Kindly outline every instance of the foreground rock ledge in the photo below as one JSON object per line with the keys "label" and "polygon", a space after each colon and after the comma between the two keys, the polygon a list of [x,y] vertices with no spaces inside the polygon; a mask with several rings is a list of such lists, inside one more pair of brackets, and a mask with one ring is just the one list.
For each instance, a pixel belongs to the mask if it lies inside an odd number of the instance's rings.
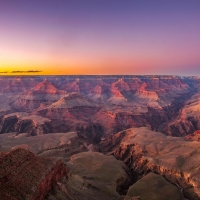
{"label": "foreground rock ledge", "polygon": [[61,178],[67,174],[68,169],[61,160],[58,159],[44,158],[36,156],[31,152],[25,148],[21,147],[17,147],[19,148],[15,148],[8,152],[1,152],[0,155],[0,200],[9,199],[15,200],[28,199],[34,200],[38,199],[42,200],[45,199],[45,196],[52,188],[57,182]]}
{"label": "foreground rock ledge", "polygon": [[112,136],[106,141],[102,142],[102,146],[108,150],[112,151],[111,153],[118,159],[123,160],[129,168],[136,172],[140,175],[146,174],[151,171],[162,175],[170,182],[177,185],[183,192],[186,197],[192,200],[200,199],[200,143],[195,141],[186,141],[182,138],[167,136],[161,133],[152,131],[145,127],[140,128],[134,128],[119,132],[119,133]]}

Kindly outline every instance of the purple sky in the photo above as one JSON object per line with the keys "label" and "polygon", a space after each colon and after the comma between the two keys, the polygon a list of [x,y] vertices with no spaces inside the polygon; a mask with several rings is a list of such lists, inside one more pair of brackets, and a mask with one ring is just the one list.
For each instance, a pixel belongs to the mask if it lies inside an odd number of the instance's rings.
{"label": "purple sky", "polygon": [[19,0],[2,0],[0,3],[0,72],[25,71],[31,70],[42,71],[43,74],[166,74],[189,75],[200,75],[200,0],[99,0]]}

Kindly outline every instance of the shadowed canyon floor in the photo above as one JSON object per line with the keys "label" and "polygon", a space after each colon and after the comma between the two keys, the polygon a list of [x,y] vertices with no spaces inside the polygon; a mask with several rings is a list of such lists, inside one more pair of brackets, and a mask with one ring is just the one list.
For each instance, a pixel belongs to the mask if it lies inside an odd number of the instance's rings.
{"label": "shadowed canyon floor", "polygon": [[81,200],[115,199],[124,200],[138,199],[147,200],[184,199],[195,200],[200,199],[200,179],[199,175],[200,129],[200,89],[200,77],[162,76],[41,76],[31,77],[23,76],[21,77],[0,77],[0,187],[0,199],[44,199],[53,200],[58,199]]}

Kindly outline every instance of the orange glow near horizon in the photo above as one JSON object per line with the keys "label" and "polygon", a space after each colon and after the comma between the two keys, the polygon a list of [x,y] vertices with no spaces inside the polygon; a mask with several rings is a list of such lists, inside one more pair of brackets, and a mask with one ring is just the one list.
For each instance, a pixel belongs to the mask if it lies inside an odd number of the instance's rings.
{"label": "orange glow near horizon", "polygon": [[[198,65],[198,59],[194,62],[186,57],[182,58],[179,55],[171,56],[171,60],[167,60],[164,56],[158,55],[161,57],[154,58],[146,56],[144,57],[125,57],[114,56],[98,58],[98,57],[92,59],[84,58],[75,60],[75,58],[69,59],[67,61],[65,57],[56,57],[49,59],[51,61],[47,61],[47,59],[34,59],[29,57],[28,59],[20,59],[15,57],[9,59],[7,58],[3,60],[0,64],[0,75],[37,75],[92,75],[120,74],[160,74],[164,73],[166,74],[171,71],[173,71],[174,66],[180,70],[185,68],[192,63],[194,65]],[[174,69],[174,73],[178,75],[176,71]],[[164,71],[165,67],[168,70]],[[158,69],[162,69],[159,71]]]}

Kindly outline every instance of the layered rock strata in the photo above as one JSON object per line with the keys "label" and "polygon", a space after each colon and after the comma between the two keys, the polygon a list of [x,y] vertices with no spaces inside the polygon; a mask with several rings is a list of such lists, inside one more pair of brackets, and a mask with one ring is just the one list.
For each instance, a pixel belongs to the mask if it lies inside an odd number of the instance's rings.
{"label": "layered rock strata", "polygon": [[27,133],[27,136],[34,136],[48,133],[49,132],[49,128],[47,125],[50,121],[51,120],[37,115],[28,115],[28,114],[24,112],[18,113],[14,113],[6,115],[3,117],[0,123],[0,133],[17,132],[17,134],[22,133]]}
{"label": "layered rock strata", "polygon": [[31,152],[25,148],[19,146],[18,148],[15,148],[8,152],[1,152],[0,155],[0,199],[3,200],[9,199],[18,200],[28,199],[33,200],[38,200],[36,199],[44,200],[47,193],[51,190],[54,185],[56,185],[58,180],[59,180],[67,174],[69,170],[66,166],[62,161],[58,159],[44,158],[36,156]]}

